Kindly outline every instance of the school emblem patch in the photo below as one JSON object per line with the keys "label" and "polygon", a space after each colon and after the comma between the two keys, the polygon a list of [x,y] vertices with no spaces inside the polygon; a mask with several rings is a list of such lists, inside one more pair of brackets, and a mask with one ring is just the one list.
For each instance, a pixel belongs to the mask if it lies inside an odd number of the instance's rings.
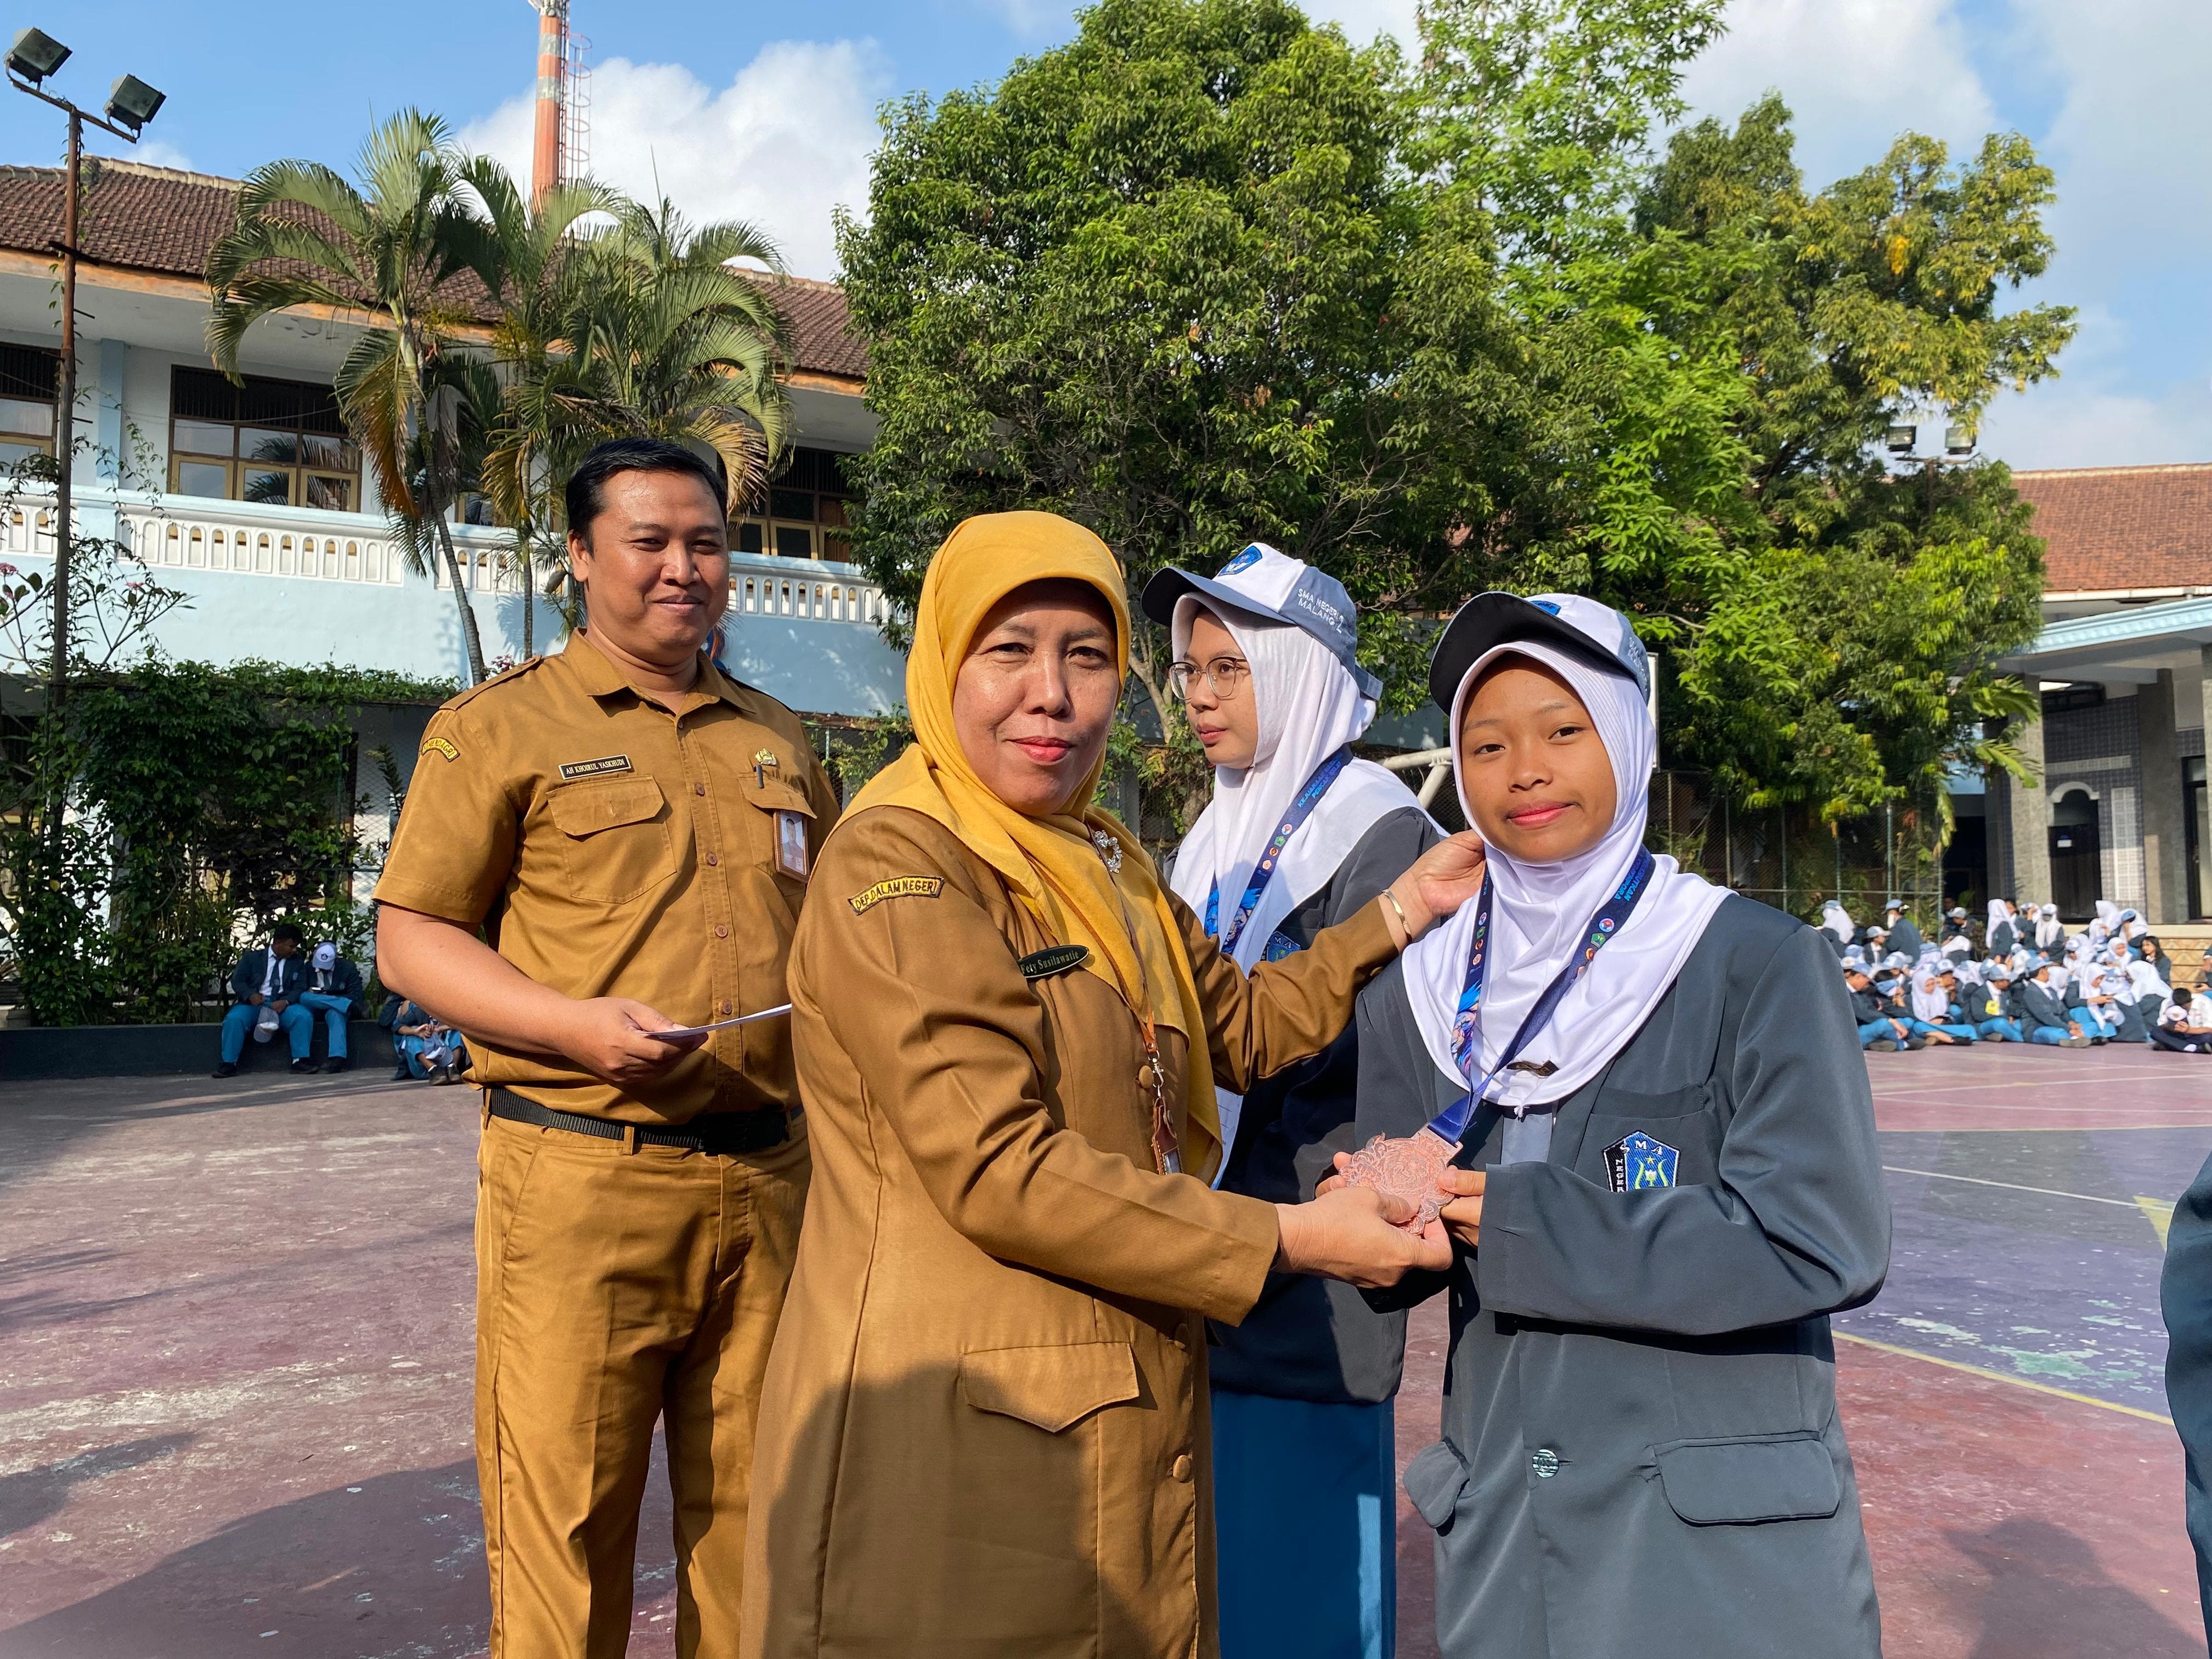
{"label": "school emblem patch", "polygon": [[850,897],[848,902],[855,915],[862,915],[885,899],[902,896],[935,897],[940,894],[944,883],[941,878],[915,875],[893,878],[878,883]]}
{"label": "school emblem patch", "polygon": [[1607,1148],[1604,1153],[1610,1189],[1618,1194],[1676,1186],[1679,1151],[1638,1131]]}

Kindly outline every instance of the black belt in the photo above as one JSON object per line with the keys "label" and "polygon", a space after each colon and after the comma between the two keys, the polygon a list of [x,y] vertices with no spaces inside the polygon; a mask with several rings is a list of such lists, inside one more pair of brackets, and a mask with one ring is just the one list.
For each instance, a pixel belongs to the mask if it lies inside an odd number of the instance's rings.
{"label": "black belt", "polygon": [[731,1156],[757,1153],[783,1144],[790,1136],[785,1111],[773,1108],[714,1115],[684,1128],[662,1128],[625,1123],[546,1108],[501,1089],[489,1090],[490,1115],[511,1121],[611,1139],[624,1139],[634,1133],[638,1145],[674,1147]]}

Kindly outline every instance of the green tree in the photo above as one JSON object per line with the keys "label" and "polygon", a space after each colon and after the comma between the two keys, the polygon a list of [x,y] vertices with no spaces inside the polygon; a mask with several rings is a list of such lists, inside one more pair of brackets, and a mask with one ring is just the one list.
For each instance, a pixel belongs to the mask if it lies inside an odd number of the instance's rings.
{"label": "green tree", "polygon": [[[1389,383],[1387,353],[1403,348],[1387,319],[1411,223],[1394,158],[1401,118],[1394,46],[1357,51],[1280,0],[1102,0],[1068,45],[1018,64],[994,90],[909,99],[890,112],[866,218],[839,217],[846,295],[871,345],[870,404],[882,422],[873,448],[850,465],[864,495],[854,533],[856,556],[890,592],[911,601],[931,550],[963,516],[1017,504],[1060,510],[1097,531],[1127,561],[1133,591],[1164,563],[1212,567],[1255,537],[1338,572],[1369,605],[1390,602],[1361,557],[1394,544],[1424,458],[1390,439],[1401,415]],[[1135,674],[1166,725],[1158,641],[1136,641]]]}
{"label": "green tree", "polygon": [[480,324],[484,290],[464,276],[497,270],[484,224],[461,195],[459,158],[442,119],[405,109],[373,130],[356,163],[358,187],[325,165],[283,160],[254,170],[240,186],[234,223],[211,251],[207,271],[213,305],[206,339],[216,364],[234,376],[246,334],[260,319],[301,305],[367,313],[372,321],[349,350],[333,383],[338,404],[369,463],[381,496],[411,550],[437,549],[453,590],[472,683],[486,674],[480,635],[447,517],[459,492],[460,424],[469,399],[465,333]]}
{"label": "green tree", "polygon": [[[653,210],[586,185],[550,194],[533,215],[494,163],[474,162],[465,175],[489,212],[502,288],[491,354],[505,387],[484,459],[484,485],[503,521],[518,527],[540,567],[558,567],[566,555],[560,482],[592,444],[622,435],[647,435],[702,446],[720,456],[730,480],[732,508],[757,493],[787,445],[789,348],[770,282],[747,275],[735,262],[750,259],[781,271],[780,252],[764,234],[742,222],[693,226],[665,199]],[[581,222],[594,214],[611,216],[611,228],[587,235]]]}

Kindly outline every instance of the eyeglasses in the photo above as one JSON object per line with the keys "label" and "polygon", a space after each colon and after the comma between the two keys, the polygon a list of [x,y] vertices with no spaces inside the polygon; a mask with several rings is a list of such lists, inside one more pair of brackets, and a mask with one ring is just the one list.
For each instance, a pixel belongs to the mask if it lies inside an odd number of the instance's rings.
{"label": "eyeglasses", "polygon": [[1220,657],[1203,665],[1185,662],[1176,662],[1169,670],[1168,682],[1171,692],[1177,699],[1188,702],[1194,680],[1203,678],[1218,701],[1225,702],[1235,699],[1251,672],[1249,664],[1242,659]]}

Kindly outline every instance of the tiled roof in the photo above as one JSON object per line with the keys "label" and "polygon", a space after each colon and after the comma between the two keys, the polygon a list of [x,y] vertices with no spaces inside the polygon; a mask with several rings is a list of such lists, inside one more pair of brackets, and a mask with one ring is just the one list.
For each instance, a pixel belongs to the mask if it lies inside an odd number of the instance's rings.
{"label": "tiled roof", "polygon": [[2212,587],[2212,463],[2014,472],[2014,483],[2035,509],[2032,529],[2046,542],[2046,590],[2054,593]]}
{"label": "tiled roof", "polygon": [[[131,162],[88,160],[99,174],[86,193],[79,243],[86,257],[106,265],[201,281],[213,245],[233,223],[238,181]],[[790,333],[797,370],[855,380],[866,374],[866,347],[849,332],[843,295],[835,283],[793,277],[774,286]],[[62,172],[57,168],[0,165],[0,248],[48,255],[60,238],[63,198]]]}

